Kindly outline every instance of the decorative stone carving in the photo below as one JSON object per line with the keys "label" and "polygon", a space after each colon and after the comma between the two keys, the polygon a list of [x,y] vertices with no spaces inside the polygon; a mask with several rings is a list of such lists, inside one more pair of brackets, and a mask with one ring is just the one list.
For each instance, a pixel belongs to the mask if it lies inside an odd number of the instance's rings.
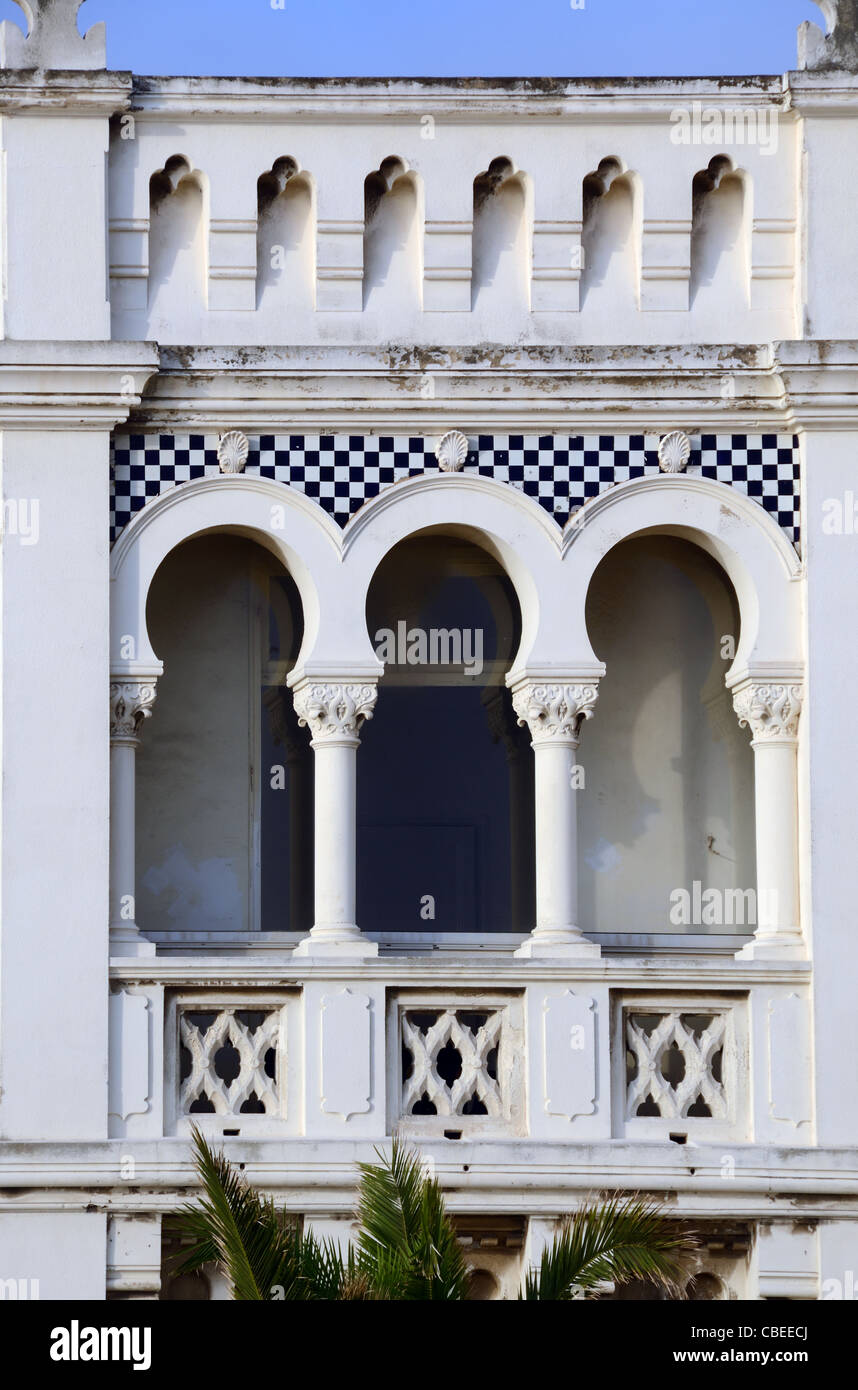
{"label": "decorative stone carving", "polygon": [[750,684],[740,687],[734,694],[734,708],[742,727],[750,727],[754,741],[796,740],[803,697],[801,684]]}
{"label": "decorative stone carving", "polygon": [[826,21],[825,35],[817,25],[809,21],[802,23],[798,31],[798,69],[845,68],[852,72],[858,71],[858,0],[815,0]]}
{"label": "decorative stone carving", "polygon": [[439,441],[434,452],[440,468],[444,471],[460,471],[463,467],[467,457],[469,448],[467,436],[456,430],[446,433]]}
{"label": "decorative stone carving", "polygon": [[[203,1022],[207,1011],[201,1006],[180,1014],[180,1038],[190,1057],[190,1071],[181,1088],[179,1108],[181,1114],[189,1114],[192,1103],[206,1095],[218,1115],[237,1115],[254,1094],[266,1114],[277,1114],[281,1111],[278,1084],[282,1061],[280,1054],[280,1010],[267,1011],[255,1027],[241,1021],[235,1008],[218,1009],[215,1019],[206,1027]],[[238,1054],[239,1071],[229,1082],[221,1077],[222,1061],[220,1055],[229,1046]],[[275,1058],[272,1076],[266,1068],[266,1056],[273,1050]]]}
{"label": "decorative stone carving", "polygon": [[[690,1012],[666,1009],[659,1015],[652,1015],[651,1027],[638,1026],[634,1019],[642,1017],[642,1011],[631,1009],[625,1018],[625,1039],[630,1059],[626,1104],[626,1119],[635,1119],[641,1106],[648,1102],[654,1105],[663,1119],[686,1118],[690,1108],[700,1101],[704,1103],[712,1119],[727,1119],[729,1107],[723,1082],[717,1079],[713,1066],[716,1056],[724,1052],[726,1044],[727,1012],[705,1012],[703,1018]],[[675,1048],[682,1058],[681,1079],[671,1080],[667,1056]],[[722,1060],[721,1076],[727,1072]],[[699,1030],[704,1018],[707,1025]]]}
{"label": "decorative stone carving", "polygon": [[562,741],[578,743],[582,723],[593,716],[595,704],[598,697],[598,686],[594,684],[524,684],[513,693],[513,702],[519,724],[529,726],[533,742]]}
{"label": "decorative stone carving", "polygon": [[249,452],[249,442],[247,436],[239,431],[232,431],[220,436],[218,450],[218,461],[221,472],[225,474],[238,474],[244,471]]}
{"label": "decorative stone carving", "polygon": [[94,71],[106,68],[106,29],[103,21],[91,26],[84,37],[77,28],[77,17],[83,0],[16,0],[28,23],[28,34],[24,36],[16,24],[6,20],[0,27],[0,68]]}
{"label": "decorative stone carving", "polygon": [[137,743],[144,720],[151,717],[152,709],[156,696],[156,684],[151,679],[147,681],[129,680],[110,684],[110,734],[112,742],[126,742]]}
{"label": "decorative stone carving", "polygon": [[[502,1010],[475,1014],[474,1010],[446,1009],[439,1012],[433,1023],[427,1025],[425,1018],[433,1012],[425,1009],[402,1013],[402,1047],[410,1059],[411,1073],[403,1083],[401,1113],[405,1116],[427,1112],[416,1108],[429,1102],[435,1107],[434,1113],[443,1116],[456,1116],[476,1113],[498,1118],[505,1112],[497,1065],[504,1015]],[[447,1065],[438,1067],[442,1053]],[[483,1024],[476,1023],[479,1017],[485,1017]]]}
{"label": "decorative stone carving", "polygon": [[357,740],[361,726],[372,717],[377,697],[377,687],[371,683],[344,683],[325,684],[309,683],[295,691],[294,699],[300,725],[309,727],[312,739],[323,741],[339,739]]}
{"label": "decorative stone carving", "polygon": [[684,432],[675,431],[668,434],[661,439],[658,449],[659,466],[664,473],[678,473],[684,471],[690,458],[691,446],[689,438]]}

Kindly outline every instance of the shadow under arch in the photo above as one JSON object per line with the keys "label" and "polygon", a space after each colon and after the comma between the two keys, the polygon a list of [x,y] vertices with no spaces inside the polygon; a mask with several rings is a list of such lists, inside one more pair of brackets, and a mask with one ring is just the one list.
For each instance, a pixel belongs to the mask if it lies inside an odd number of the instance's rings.
{"label": "shadow under arch", "polygon": [[124,529],[111,552],[111,670],[116,674],[160,674],[161,662],[151,643],[145,609],[153,578],[167,556],[181,544],[198,536],[215,533],[240,535],[258,543],[274,555],[293,578],[299,592],[304,618],[304,640],[299,661],[313,648],[319,634],[323,591],[329,587],[339,588],[341,536],[336,525],[322,508],[298,491],[268,479],[240,475],[203,478],[168,491],[145,506]]}
{"label": "shadow under arch", "polygon": [[520,646],[521,612],[514,586],[492,542],[468,526],[441,524],[416,530],[388,549],[375,569],[367,596],[366,623],[382,671],[378,715],[362,734],[358,786],[358,915],[366,930],[383,935],[528,932],[534,923],[533,762],[529,735],[518,723],[505,679]]}
{"label": "shadow under arch", "polygon": [[577,600],[569,613],[570,641],[597,662],[586,628],[585,601],[596,567],[616,544],[642,534],[659,534],[687,539],[711,556],[728,576],[738,601],[741,629],[735,657],[724,678],[730,687],[749,671],[784,676],[802,670],[800,579],[803,565],[789,539],[758,503],[722,482],[683,474],[662,474],[627,481],[587,503],[567,524],[563,535],[564,592]]}
{"label": "shadow under arch", "polygon": [[[612,546],[596,568],[587,597],[587,627],[604,668],[596,717],[588,728],[581,755],[587,779],[581,802],[581,903],[584,919],[602,931],[664,933],[679,929],[747,935],[754,921],[734,909],[736,889],[743,894],[756,883],[754,847],[754,758],[747,736],[741,729],[723,678],[739,636],[737,600],[727,575],[715,559],[687,538],[647,530]],[[695,881],[721,895],[722,914],[708,908],[705,919],[676,922],[671,915],[675,889],[693,895]]]}
{"label": "shadow under arch", "polygon": [[539,659],[548,640],[542,631],[542,619],[551,595],[557,592],[561,574],[561,531],[551,516],[530,497],[503,483],[473,473],[422,475],[387,489],[362,507],[344,530],[344,552],[355,614],[365,620],[366,604],[372,579],[387,554],[401,542],[422,532],[444,533],[475,544],[496,559],[512,583],[521,612],[521,640],[511,668],[513,672]]}

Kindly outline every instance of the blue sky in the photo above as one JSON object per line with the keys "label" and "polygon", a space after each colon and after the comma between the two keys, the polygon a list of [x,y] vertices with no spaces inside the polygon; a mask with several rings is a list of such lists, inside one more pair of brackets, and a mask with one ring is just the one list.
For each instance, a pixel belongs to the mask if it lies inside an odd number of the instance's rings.
{"label": "blue sky", "polygon": [[[796,26],[807,17],[822,25],[820,11],[809,0],[576,0],[85,0],[80,17],[81,29],[102,18],[107,22],[109,65],[143,74],[219,74],[284,76],[463,75],[685,75],[779,73],[796,65]],[[0,0],[0,18],[24,18],[14,0]]]}

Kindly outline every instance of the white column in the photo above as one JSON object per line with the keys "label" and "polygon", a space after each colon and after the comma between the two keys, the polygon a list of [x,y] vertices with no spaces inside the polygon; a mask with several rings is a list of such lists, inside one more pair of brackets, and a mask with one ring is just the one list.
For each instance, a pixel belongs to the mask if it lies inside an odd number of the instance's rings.
{"label": "white column", "polygon": [[536,923],[534,931],[515,954],[522,957],[599,957],[599,945],[586,940],[578,925],[576,779],[573,775],[582,723],[593,714],[598,692],[598,684],[548,684],[525,680],[513,690],[513,702],[520,724],[529,726],[535,758]]}
{"label": "white column", "polygon": [[798,868],[797,740],[802,701],[802,685],[793,681],[757,681],[753,677],[743,680],[733,691],[734,706],[741,725],[751,727],[755,764],[755,794],[757,881],[757,927],[754,938],[738,953],[741,958],[802,958],[807,954],[800,927]]}
{"label": "white column", "polygon": [[310,728],[315,767],[315,887],[314,925],[309,935],[296,946],[295,955],[364,956],[377,955],[377,944],[364,937],[356,924],[356,763],[360,727],[372,715],[377,696],[377,684],[366,680],[351,682],[347,677],[318,684],[307,678],[297,684],[293,693],[300,724]]}
{"label": "white column", "polygon": [[156,694],[156,680],[151,678],[119,680],[110,684],[111,750],[110,789],[110,956],[146,956],[156,954],[156,946],[143,938],[136,924],[135,839],[136,753],[143,721],[151,716]]}

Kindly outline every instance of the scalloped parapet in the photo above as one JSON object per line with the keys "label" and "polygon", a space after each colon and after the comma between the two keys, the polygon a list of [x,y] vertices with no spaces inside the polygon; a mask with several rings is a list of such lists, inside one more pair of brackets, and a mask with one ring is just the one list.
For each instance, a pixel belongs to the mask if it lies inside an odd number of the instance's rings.
{"label": "scalloped parapet", "polygon": [[77,18],[83,0],[16,0],[27,20],[28,32],[25,37],[16,24],[6,20],[0,26],[0,65],[3,69],[96,71],[106,68],[106,29],[103,21],[93,25],[84,36],[78,31]]}
{"label": "scalloped parapet", "polygon": [[858,0],[815,0],[826,21],[826,33],[811,21],[805,21],[798,29],[798,68],[815,70],[840,69],[858,73]]}

